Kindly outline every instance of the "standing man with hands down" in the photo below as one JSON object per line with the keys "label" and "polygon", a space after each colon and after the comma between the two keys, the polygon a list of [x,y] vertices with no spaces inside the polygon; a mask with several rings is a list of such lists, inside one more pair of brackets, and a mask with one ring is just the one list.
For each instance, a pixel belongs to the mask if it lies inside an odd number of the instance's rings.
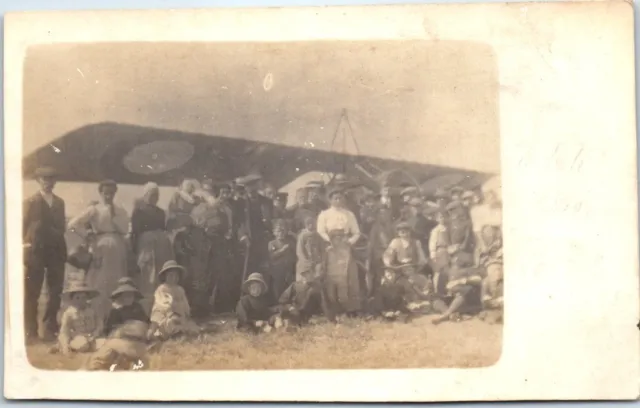
{"label": "standing man with hands down", "polygon": [[23,217],[23,239],[25,275],[24,313],[25,327],[25,334],[28,340],[34,340],[38,335],[37,304],[45,277],[45,271],[48,290],[48,298],[44,319],[44,338],[52,338],[58,330],[57,315],[60,307],[64,278],[64,270],[67,254],[66,244],[64,235],[66,230],[65,203],[62,199],[53,193],[55,182],[55,171],[50,168],[41,168],[36,170],[36,176],[41,190],[24,202]]}

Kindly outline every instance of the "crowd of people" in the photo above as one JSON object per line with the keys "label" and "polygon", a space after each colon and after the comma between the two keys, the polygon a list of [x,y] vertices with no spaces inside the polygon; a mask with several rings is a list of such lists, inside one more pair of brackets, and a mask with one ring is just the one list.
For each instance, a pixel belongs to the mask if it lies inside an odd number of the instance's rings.
{"label": "crowd of people", "polygon": [[[184,180],[173,195],[166,210],[158,208],[159,188],[154,182],[145,185],[130,214],[115,201],[118,185],[109,179],[98,184],[99,199],[88,206],[82,213],[67,221],[64,200],[53,193],[56,180],[55,169],[41,168],[36,173],[41,190],[24,202],[25,330],[28,342],[38,338],[37,304],[45,277],[49,295],[42,321],[44,338],[57,338],[56,350],[64,353],[94,351],[100,356],[111,355],[113,360],[127,354],[124,350],[140,350],[139,342],[199,333],[203,329],[196,323],[218,313],[233,312],[237,317],[237,329],[255,332],[269,331],[288,325],[305,325],[318,314],[335,323],[347,318],[409,319],[419,314],[434,314],[434,325],[492,308],[501,309],[503,272],[500,204],[494,191],[469,191],[457,186],[438,190],[431,196],[424,196],[418,186],[384,183],[374,192],[338,174],[327,184],[313,181],[296,191],[295,204],[287,207],[288,197],[254,173],[227,183],[215,183],[210,180]],[[85,279],[63,288],[65,269],[81,270]],[[84,243],[68,251],[65,235],[71,232],[79,235]],[[67,296],[69,305],[58,319],[62,295]],[[113,343],[130,345],[115,351]],[[110,363],[93,364],[104,368]]]}

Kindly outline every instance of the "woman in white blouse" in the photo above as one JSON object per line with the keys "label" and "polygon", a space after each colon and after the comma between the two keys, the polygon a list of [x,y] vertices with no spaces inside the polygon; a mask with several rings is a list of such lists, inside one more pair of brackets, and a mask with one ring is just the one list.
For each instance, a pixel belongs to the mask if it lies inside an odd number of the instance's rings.
{"label": "woman in white blouse", "polygon": [[101,198],[99,202],[90,206],[81,214],[69,222],[69,229],[75,231],[84,236],[93,249],[93,259],[86,278],[88,285],[101,293],[93,302],[99,316],[106,317],[110,307],[110,301],[109,296],[118,285],[118,280],[127,275],[127,257],[128,251],[125,238],[129,231],[129,216],[124,208],[114,203],[114,198],[118,188],[114,181],[108,180],[99,183],[99,191]]}
{"label": "woman in white blouse", "polygon": [[336,230],[342,230],[346,232],[349,244],[353,246],[358,240],[361,234],[356,217],[353,212],[346,208],[345,194],[342,188],[337,187],[329,191],[330,208],[321,212],[318,217],[317,224],[317,232],[326,242],[330,242],[329,235],[329,231]]}

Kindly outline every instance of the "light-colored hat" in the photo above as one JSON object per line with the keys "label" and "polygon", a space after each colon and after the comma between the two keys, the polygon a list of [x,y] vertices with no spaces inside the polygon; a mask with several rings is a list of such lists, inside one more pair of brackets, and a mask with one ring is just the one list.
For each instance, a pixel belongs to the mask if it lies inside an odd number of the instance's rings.
{"label": "light-colored hat", "polygon": [[170,260],[166,262],[165,262],[162,268],[158,273],[158,280],[162,280],[164,276],[167,272],[171,270],[175,270],[179,271],[181,276],[186,272],[185,268],[177,263],[175,260]]}
{"label": "light-colored hat", "polygon": [[71,295],[75,293],[86,292],[89,298],[94,298],[98,296],[99,292],[94,289],[89,287],[86,283],[78,282],[72,282],[62,293],[66,295]]}
{"label": "light-colored hat", "polygon": [[260,175],[256,174],[250,174],[236,179],[236,184],[237,184],[241,186],[245,186],[259,181],[263,178]]}
{"label": "light-colored hat", "polygon": [[263,292],[266,293],[268,289],[267,285],[261,273],[253,273],[249,275],[249,276],[243,284],[243,289],[246,293],[248,286],[251,282],[259,282],[262,286]]}

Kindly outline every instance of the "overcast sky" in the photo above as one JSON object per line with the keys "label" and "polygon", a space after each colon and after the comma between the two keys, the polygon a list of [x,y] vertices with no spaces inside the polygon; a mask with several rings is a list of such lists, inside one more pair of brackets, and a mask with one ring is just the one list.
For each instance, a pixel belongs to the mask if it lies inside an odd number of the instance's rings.
{"label": "overcast sky", "polygon": [[[401,159],[495,173],[499,172],[498,86],[495,58],[490,48],[478,43],[454,42],[335,42],[259,44],[225,43],[137,43],[41,46],[29,50],[25,63],[24,124],[25,155],[65,134],[86,124],[110,121],[258,140],[267,140],[290,145],[328,149],[342,109],[347,109],[361,153],[374,156]],[[348,152],[356,153],[352,145],[347,147]]]}

